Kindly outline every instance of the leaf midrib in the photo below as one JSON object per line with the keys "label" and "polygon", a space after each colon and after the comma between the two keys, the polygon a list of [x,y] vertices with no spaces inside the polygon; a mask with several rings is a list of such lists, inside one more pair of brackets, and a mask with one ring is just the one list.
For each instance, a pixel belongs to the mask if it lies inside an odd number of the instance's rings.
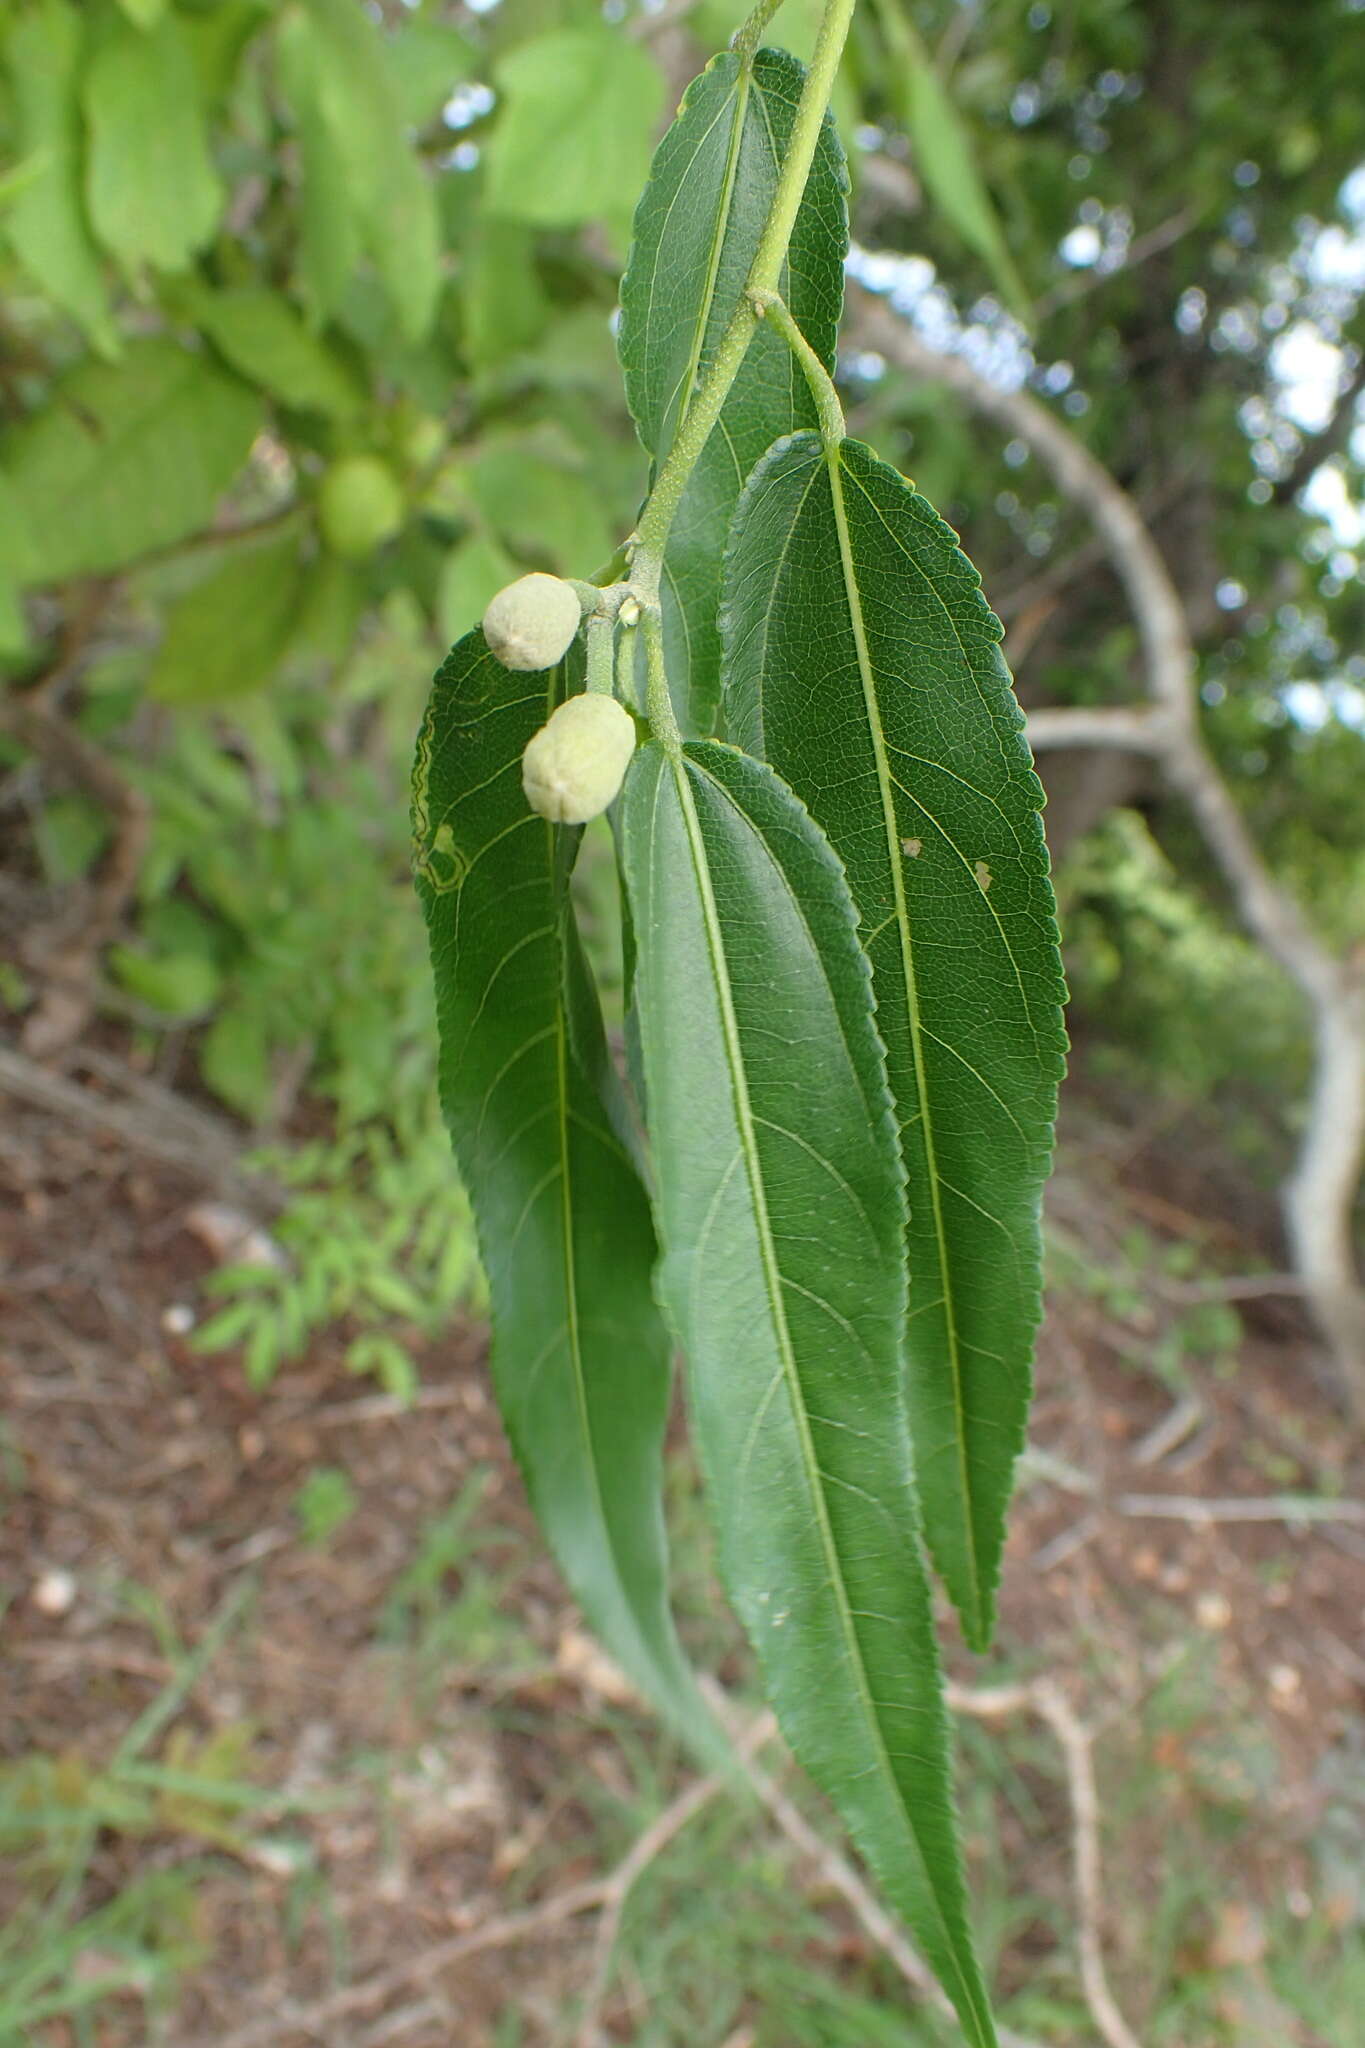
{"label": "leaf midrib", "polygon": [[822,1549],[846,1647],[878,1764],[924,1868],[929,1896],[967,2009],[974,2015],[982,2041],[991,2039],[989,2027],[981,2027],[973,1989],[961,1968],[953,1935],[884,1741],[830,1523],[781,1292],[781,1281],[754,1132],[752,1108],[711,876],[686,765],[680,753],[667,761],[684,821],[694,879],[702,909],[707,947],[719,1007],[734,1109],[753,1207],[771,1321],[778,1341],[780,1364],[797,1430]]}
{"label": "leaf midrib", "polygon": [[907,1017],[920,1114],[919,1118],[930,1188],[930,1206],[938,1263],[954,1410],[954,1446],[958,1470],[969,1578],[974,1604],[968,1635],[978,1642],[984,1633],[986,1606],[972,1505],[974,1498],[967,1462],[961,1343],[955,1309],[955,1271],[949,1259],[932,1112],[925,1065],[920,1004],[891,775],[844,502],[842,448],[836,447],[826,454],[843,577],[878,782],[906,1000]]}

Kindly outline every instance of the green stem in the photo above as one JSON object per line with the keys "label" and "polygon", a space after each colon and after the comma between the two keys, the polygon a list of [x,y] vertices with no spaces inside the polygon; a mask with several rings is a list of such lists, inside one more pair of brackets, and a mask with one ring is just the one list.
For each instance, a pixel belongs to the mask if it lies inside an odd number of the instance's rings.
{"label": "green stem", "polygon": [[586,627],[586,688],[588,693],[613,694],[614,674],[613,648],[614,620],[610,614],[603,612],[590,615]]}
{"label": "green stem", "polygon": [[632,558],[632,585],[646,607],[657,603],[666,541],[689,478],[716,425],[760,318],[755,300],[777,293],[792,231],[807,182],[856,0],[828,0],[767,218],[745,289],[728,323],[705,383],[690,407],[639,521]]}
{"label": "green stem", "polygon": [[730,47],[744,63],[750,63],[759,48],[766,29],[783,4],[785,0],[758,0],[752,11],[731,39]]}
{"label": "green stem", "polygon": [[817,408],[820,430],[827,452],[838,448],[846,436],[846,423],[835,385],[824,365],[803,334],[785,302],[777,295],[754,294],[755,303],[767,320],[782,334],[803,373]]}
{"label": "green stem", "polygon": [[647,712],[655,738],[659,741],[670,761],[676,763],[681,757],[681,734],[676,720],[666,674],[661,613],[656,605],[643,609],[640,629],[643,635],[646,662]]}

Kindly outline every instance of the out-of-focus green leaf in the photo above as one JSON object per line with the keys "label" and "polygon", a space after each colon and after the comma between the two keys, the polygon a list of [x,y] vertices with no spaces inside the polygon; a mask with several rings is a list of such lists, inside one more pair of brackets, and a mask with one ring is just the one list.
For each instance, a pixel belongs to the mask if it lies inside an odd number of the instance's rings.
{"label": "out-of-focus green leaf", "polygon": [[468,488],[485,521],[511,549],[531,562],[565,574],[590,575],[610,555],[615,540],[604,515],[600,495],[579,454],[563,437],[544,431],[540,434],[491,437],[468,467]]}
{"label": "out-of-focus green leaf", "polygon": [[402,107],[380,31],[354,0],[295,0],[281,18],[275,43],[281,80],[300,129],[305,193],[312,178],[333,180],[335,189],[316,201],[305,222],[304,263],[307,288],[319,315],[335,309],[359,244],[377,270],[406,339],[418,341],[431,329],[441,285],[440,229],[434,191],[406,136]]}
{"label": "out-of-focus green leaf", "polygon": [[167,0],[118,0],[118,4],[131,22],[140,29],[151,29],[159,22],[166,11]]}
{"label": "out-of-focus green leaf", "polygon": [[47,879],[58,885],[68,884],[88,873],[109,840],[109,819],[106,812],[84,795],[56,795],[49,797],[35,820],[34,837]]}
{"label": "out-of-focus green leaf", "polygon": [[[660,144],[635,219],[631,259],[622,285],[619,351],[629,401],[643,442],[657,464],[664,461],[715,354],[757,251],[804,78],[802,67],[784,52],[763,50],[749,71],[733,53],[716,59],[689,89],[674,123]],[[816,418],[806,381],[781,335],[765,326],[755,335],[718,423],[690,479],[668,538],[662,595],[668,677],[684,731],[712,733],[720,691],[720,647],[716,622],[725,531],[746,476],[771,442]],[[781,288],[801,329],[827,368],[833,366],[847,239],[844,157],[831,124],[826,121],[796,222]]]}
{"label": "out-of-focus green leaf", "polygon": [[162,644],[152,665],[146,684],[151,695],[172,703],[223,703],[263,687],[277,668],[294,632],[303,576],[296,535],[233,549],[211,572],[170,608]]}
{"label": "out-of-focus green leaf", "polygon": [[551,310],[534,261],[534,233],[515,222],[481,218],[468,239],[462,264],[460,301],[463,314],[465,355],[476,374],[505,363],[516,352],[533,344],[545,329]]}
{"label": "out-of-focus green leaf", "polygon": [[97,42],[85,74],[83,97],[89,140],[86,169],[86,203],[96,236],[130,274],[148,265],[167,272],[181,270],[214,233],[225,197],[211,158],[197,76],[182,22],[168,13],[145,32],[125,20],[109,22]]}
{"label": "out-of-focus green leaf", "polygon": [[55,303],[75,319],[101,353],[112,358],[118,354],[118,336],[109,312],[99,256],[90,234],[83,203],[83,150],[79,88],[84,39],[82,19],[64,0],[47,0],[47,4],[18,16],[10,26],[3,49],[14,95],[17,143],[22,152],[31,152],[36,173],[12,196],[3,226],[22,262]]}
{"label": "out-of-focus green leaf", "polygon": [[541,227],[567,227],[598,219],[624,224],[648,169],[651,142],[663,103],[663,78],[650,56],[620,29],[603,25],[554,31],[520,45],[498,60],[494,79],[504,102],[487,148],[487,199],[490,212]]}
{"label": "out-of-focus green leaf", "polygon": [[726,726],[735,743],[771,762],[810,807],[844,862],[863,925],[908,1177],[910,1427],[930,1544],[974,1647],[989,1641],[1014,1459],[1025,1438],[1033,1344],[1041,1303],[1040,1205],[1065,1044],[1054,907],[1039,813],[1041,798],[991,613],[953,532],[906,482],[857,441],[827,455],[817,434],[803,433],[778,444],[757,467],[741,499],[727,560],[724,610]]}
{"label": "out-of-focus green leaf", "polygon": [[307,328],[289,301],[281,294],[262,286],[195,294],[191,304],[194,319],[235,370],[290,407],[345,419],[355,414],[365,397],[358,383],[332,350]]}
{"label": "out-of-focus green leaf", "polygon": [[442,566],[437,599],[437,617],[441,635],[452,645],[479,619],[492,596],[517,576],[517,566],[493,538],[473,531],[449,551]]}
{"label": "out-of-focus green leaf", "polygon": [[225,1104],[250,1120],[260,1117],[270,1105],[272,1086],[268,1041],[260,1012],[248,1002],[228,1005],[215,1016],[199,1047],[199,1064],[205,1082]]}
{"label": "out-of-focus green leaf", "polygon": [[166,339],[148,339],[129,346],[119,366],[82,362],[57,384],[45,408],[0,441],[0,469],[16,512],[9,563],[20,584],[37,584],[120,568],[150,551],[173,544],[207,524],[221,495],[237,474],[262,423],[260,400],[240,380]]}
{"label": "out-of-focus green leaf", "polygon": [[478,1225],[492,1305],[493,1369],[499,1402],[534,1505],[571,1588],[612,1655],[683,1733],[704,1744],[708,1723],[674,1636],[667,1605],[660,1457],[669,1396],[669,1346],[651,1294],[653,1235],[643,1189],[603,1105],[599,1082],[610,1059],[574,923],[567,882],[578,837],[531,813],[520,787],[520,754],[560,695],[561,676],[509,674],[474,632],[460,642],[437,675],[418,747],[413,789],[414,852],[418,890],[428,922],[437,999],[442,1104]]}
{"label": "out-of-focus green leaf", "polygon": [[978,168],[969,133],[905,10],[902,0],[880,0],[878,18],[893,58],[888,84],[913,145],[915,166],[929,194],[963,240],[986,262],[1010,307],[1026,322],[1031,318],[1028,293],[1008,247],[993,202]]}
{"label": "out-of-focus green leaf", "polygon": [[109,953],[110,963],[117,980],[132,996],[167,1018],[187,1020],[203,1015],[213,1004],[220,986],[220,974],[211,960],[202,953],[189,952],[148,955],[126,946],[114,946]]}
{"label": "out-of-focus green leaf", "polygon": [[316,324],[321,325],[339,308],[362,253],[362,223],[349,188],[344,134],[337,134],[326,115],[313,71],[315,38],[310,23],[299,5],[285,11],[276,27],[275,54],[278,77],[297,130],[302,168],[297,195],[299,222],[297,277],[301,294]]}
{"label": "out-of-focus green leaf", "polygon": [[839,862],[803,807],[767,767],[716,743],[692,742],[676,761],[652,743],[631,764],[622,801],[620,837],[636,937],[635,983],[663,1246],[657,1291],[689,1365],[693,1423],[718,1534],[721,1574],[761,1662],[769,1697],[793,1752],[827,1793],[951,1995],[970,2043],[994,2048],[990,2009],[968,1929],[935,1636],[918,1526],[903,1389],[905,1203],[896,1131],[854,908]]}
{"label": "out-of-focus green leaf", "polygon": [[395,33],[386,38],[385,47],[403,126],[416,131],[429,125],[447,101],[455,85],[468,75],[478,58],[474,48],[457,26],[429,15],[415,15],[401,22]]}

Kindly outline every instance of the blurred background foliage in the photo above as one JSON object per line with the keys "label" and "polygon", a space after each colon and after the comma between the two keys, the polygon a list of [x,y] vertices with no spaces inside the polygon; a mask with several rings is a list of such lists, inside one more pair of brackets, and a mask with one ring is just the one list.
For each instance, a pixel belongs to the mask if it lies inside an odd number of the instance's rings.
{"label": "blurred background foliage", "polygon": [[[732,0],[645,9],[628,0],[7,0],[0,12],[0,827],[6,1024],[36,1054],[105,1034],[172,1085],[211,1096],[273,1151],[289,1266],[227,1268],[205,1344],[241,1344],[261,1381],[324,1320],[352,1317],[351,1364],[405,1389],[404,1329],[434,1329],[473,1280],[468,1225],[436,1118],[424,940],[407,885],[406,776],[429,673],[499,585],[525,567],[590,575],[629,530],[645,477],[612,359],[616,286],[651,148],[684,83],[741,18]],[[836,104],[851,160],[855,277],[891,298],[928,338],[1050,401],[1146,510],[1196,622],[1209,738],[1273,863],[1337,944],[1358,937],[1365,876],[1360,793],[1365,700],[1363,430],[1351,425],[1365,343],[1365,39],[1358,0],[994,0],[870,0],[858,13]],[[1082,1063],[1170,1106],[1219,1105],[1247,1165],[1269,1188],[1287,1163],[1308,1051],[1297,998],[1237,929],[1194,833],[1138,763],[1047,762]],[[1025,702],[1118,703],[1138,690],[1133,630],[1111,571],[1028,453],[859,347],[855,305],[842,370],[852,421],[916,478],[961,533],[1007,623]],[[789,0],[770,36],[808,52],[819,7]],[[54,996],[86,917],[81,999]],[[603,867],[587,863],[588,911],[605,926]]]}

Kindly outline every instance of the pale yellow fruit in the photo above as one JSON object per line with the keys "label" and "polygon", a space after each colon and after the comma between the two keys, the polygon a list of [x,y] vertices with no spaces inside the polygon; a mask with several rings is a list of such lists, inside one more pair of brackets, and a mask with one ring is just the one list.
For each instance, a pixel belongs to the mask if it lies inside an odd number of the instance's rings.
{"label": "pale yellow fruit", "polygon": [[618,794],[637,741],[633,718],[615,699],[600,693],[573,695],[555,709],[547,723],[529,740],[523,754],[522,783],[528,802],[536,812],[556,823],[583,824],[602,813]]}
{"label": "pale yellow fruit", "polygon": [[489,650],[504,667],[516,671],[545,670],[560,661],[575,637],[582,616],[579,595],[572,585],[552,575],[533,571],[500,590],[487,605],[482,625]]}

